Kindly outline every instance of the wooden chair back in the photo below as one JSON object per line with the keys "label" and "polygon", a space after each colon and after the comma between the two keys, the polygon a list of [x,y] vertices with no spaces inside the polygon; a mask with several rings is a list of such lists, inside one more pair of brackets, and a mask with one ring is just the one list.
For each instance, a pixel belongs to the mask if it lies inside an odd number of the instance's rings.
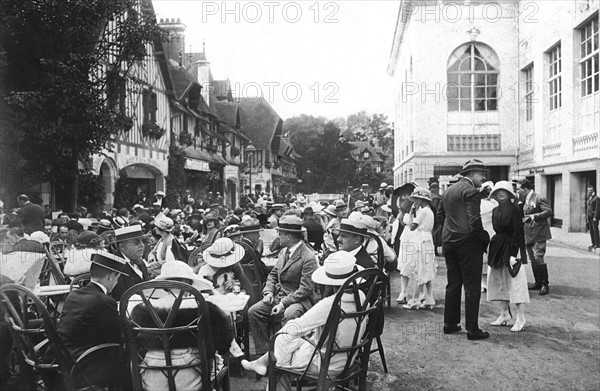
{"label": "wooden chair back", "polygon": [[386,283],[385,300],[387,304],[388,308],[391,308],[391,279],[389,273],[386,269],[386,263],[384,255],[384,248],[383,239],[379,235],[369,232],[369,240],[375,242],[377,246],[375,253],[370,254],[376,262],[377,268],[383,271],[386,275],[387,279]]}
{"label": "wooden chair back", "polygon": [[[269,356],[269,391],[277,390],[278,377],[281,374],[286,374],[296,379],[298,385],[297,389],[301,389],[303,384],[308,383],[316,384],[317,390],[324,390],[341,385],[347,386],[351,381],[357,381],[360,389],[365,390],[367,373],[372,341],[376,336],[380,320],[378,316],[383,310],[386,275],[380,270],[372,268],[357,272],[344,283],[336,294],[328,317],[320,338],[316,344],[310,362],[315,358],[320,359],[320,370],[318,374],[309,374],[310,366],[303,371],[288,370],[277,366],[273,351],[275,338],[283,333],[279,332],[271,340],[271,346]],[[347,347],[341,347],[336,344],[336,338],[339,324],[347,319],[357,323],[352,339],[351,345]],[[329,376],[329,367],[331,358],[336,355],[344,355],[346,359],[341,373],[335,377]],[[353,294],[356,312],[345,312],[341,306],[343,293],[349,293]],[[362,334],[361,326],[365,322],[366,326]]]}
{"label": "wooden chair back", "polygon": [[85,273],[77,276],[71,281],[69,290],[70,292],[74,290],[74,289],[78,289],[82,287],[87,285],[90,282],[91,278],[91,274],[89,273]]}
{"label": "wooden chair back", "polygon": [[[177,281],[155,281],[142,282],[132,287],[123,294],[120,303],[119,310],[129,356],[130,371],[134,390],[142,390],[142,374],[147,371],[160,371],[166,377],[169,391],[177,391],[176,374],[182,370],[192,369],[201,375],[202,390],[210,390],[215,388],[213,383],[224,382],[228,384],[229,375],[227,366],[218,372],[214,357],[208,357],[207,352],[214,352],[210,319],[207,305],[201,293],[188,284]],[[197,349],[199,360],[186,364],[173,364],[171,343],[174,338],[183,335],[193,338],[195,342],[193,348]],[[183,325],[176,325],[176,319],[184,300],[194,300],[197,307],[196,319]],[[160,346],[165,360],[164,365],[150,365],[146,359],[149,346]],[[161,316],[154,304],[156,297],[170,295],[174,301],[166,316]],[[140,324],[131,317],[136,305],[142,305],[151,318],[151,324]],[[138,304],[132,305],[130,302],[133,296],[138,296]],[[211,381],[211,374],[213,375],[215,382]]]}
{"label": "wooden chair back", "polygon": [[[10,331],[17,354],[23,376],[32,389],[36,389],[38,382],[48,385],[49,375],[60,373],[59,377],[64,383],[60,386],[64,388],[66,384],[65,370],[71,368],[74,364],[74,360],[61,341],[52,319],[43,302],[25,287],[15,284],[5,284],[0,289],[0,306],[4,319],[10,327]],[[52,350],[52,358],[44,359],[44,355],[50,346]]]}
{"label": "wooden chair back", "polygon": [[[45,263],[40,274],[40,286],[53,285],[63,285],[67,284],[67,280],[62,271],[60,260],[55,257],[50,249],[44,246],[46,257]],[[63,263],[64,266],[64,260]]]}

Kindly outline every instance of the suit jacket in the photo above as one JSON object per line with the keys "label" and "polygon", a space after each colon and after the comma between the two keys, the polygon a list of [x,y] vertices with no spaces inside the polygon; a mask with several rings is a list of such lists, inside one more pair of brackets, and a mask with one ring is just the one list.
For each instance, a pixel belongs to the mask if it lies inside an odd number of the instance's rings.
{"label": "suit jacket", "polygon": [[356,264],[361,266],[365,268],[365,269],[370,268],[376,267],[377,266],[369,254],[364,247],[365,246],[361,246],[361,248],[355,256],[356,260]]}
{"label": "suit jacket", "polygon": [[[120,343],[120,335],[119,319],[116,300],[106,294],[94,282],[87,285],[70,293],[65,302],[58,325],[58,333],[65,346],[76,359],[85,351],[94,346],[106,343]],[[94,362],[85,368],[86,375],[93,384],[102,384],[110,380],[119,378],[123,375],[115,370],[115,357],[111,354],[94,355]]]}
{"label": "suit jacket", "polygon": [[457,246],[470,241],[481,243],[485,249],[489,242],[489,236],[483,228],[480,210],[481,198],[481,194],[468,178],[463,178],[446,190],[443,195],[437,211],[436,218],[437,222],[443,226],[442,233],[442,242],[444,246]]}
{"label": "suit jacket", "polygon": [[129,260],[126,263],[124,272],[129,276],[120,275],[117,283],[110,294],[116,301],[120,301],[121,297],[127,290],[133,286],[138,284],[144,281],[148,281],[150,278],[145,264],[141,260],[139,267],[142,272],[142,277],[139,276],[133,268]]}
{"label": "suit jacket", "polygon": [[546,198],[534,192],[531,195],[529,202],[523,204],[523,216],[532,215],[534,219],[534,222],[525,223],[524,228],[525,242],[528,244],[545,241],[552,238],[551,234],[549,220],[552,217],[553,213]]}
{"label": "suit jacket", "polygon": [[284,261],[287,250],[279,252],[278,260],[274,267],[269,274],[263,291],[263,295],[268,292],[280,297],[280,302],[286,307],[295,303],[301,303],[306,310],[310,309],[314,303],[318,302],[318,297],[315,291],[315,285],[312,279],[312,273],[317,269],[318,264],[313,251],[302,242],[286,263]]}
{"label": "suit jacket", "polygon": [[587,216],[590,220],[594,218],[599,219],[600,219],[600,198],[595,194],[587,200]]}

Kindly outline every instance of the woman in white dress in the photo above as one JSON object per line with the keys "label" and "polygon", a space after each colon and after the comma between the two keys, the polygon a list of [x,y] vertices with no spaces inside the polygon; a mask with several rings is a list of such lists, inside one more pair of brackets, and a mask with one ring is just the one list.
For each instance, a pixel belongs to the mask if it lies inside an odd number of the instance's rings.
{"label": "woman in white dress", "polygon": [[[434,223],[434,215],[430,205],[431,201],[430,190],[417,186],[409,198],[414,204],[408,216],[407,226],[402,235],[400,255],[401,271],[402,275],[414,280],[416,284],[413,296],[403,307],[407,309],[413,309],[424,308],[431,309],[436,305],[433,296],[433,281],[436,275],[437,263],[435,257],[435,248],[433,242],[432,232]],[[425,299],[422,303],[418,296],[425,290]]]}

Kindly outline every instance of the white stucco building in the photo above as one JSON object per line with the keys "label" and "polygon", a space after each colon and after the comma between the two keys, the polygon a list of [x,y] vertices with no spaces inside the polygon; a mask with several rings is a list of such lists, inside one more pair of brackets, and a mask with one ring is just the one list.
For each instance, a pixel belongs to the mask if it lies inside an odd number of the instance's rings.
{"label": "white stucco building", "polygon": [[598,134],[600,130],[598,76],[598,1],[469,1],[459,2],[402,0],[387,71],[396,83],[395,154],[394,185],[413,180],[423,184],[431,177],[438,177],[442,188],[467,160],[478,157],[491,167],[490,179],[494,181],[516,177],[532,177],[537,191],[548,197],[555,211],[554,224],[573,231],[584,231],[585,186],[600,183]]}

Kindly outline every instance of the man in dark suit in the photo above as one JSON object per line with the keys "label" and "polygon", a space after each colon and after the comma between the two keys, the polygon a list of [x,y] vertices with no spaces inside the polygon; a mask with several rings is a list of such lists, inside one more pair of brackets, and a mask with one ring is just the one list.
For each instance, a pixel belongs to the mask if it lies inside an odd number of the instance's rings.
{"label": "man in dark suit", "polygon": [[315,290],[315,286],[311,276],[318,266],[314,253],[303,241],[302,225],[303,221],[297,216],[283,216],[279,222],[278,232],[281,246],[285,247],[279,254],[278,261],[268,276],[265,286],[262,292],[262,300],[251,307],[248,312],[251,329],[255,343],[257,353],[262,354],[269,350],[268,328],[267,324],[268,320],[280,320],[282,324],[299,317],[314,305],[318,299]]}
{"label": "man in dark suit", "polygon": [[111,295],[115,300],[119,301],[124,292],[134,285],[150,279],[146,264],[143,259],[145,245],[142,238],[149,235],[144,235],[141,225],[136,224],[131,226],[120,228],[115,230],[115,240],[117,245],[118,251],[117,255],[121,257],[125,260],[124,273],[119,278],[117,284],[112,291]]}
{"label": "man in dark suit", "polygon": [[529,286],[529,290],[539,290],[541,295],[545,295],[549,293],[549,283],[547,266],[544,260],[546,249],[546,241],[551,239],[551,234],[549,220],[553,214],[552,210],[546,198],[534,192],[532,183],[527,179],[521,179],[517,185],[517,190],[520,198],[524,198],[523,207],[523,216],[525,241],[528,257],[531,261],[535,283]]}
{"label": "man in dark suit", "polygon": [[593,187],[589,187],[587,197],[588,197],[587,204],[587,220],[588,226],[590,233],[592,244],[588,249],[592,250],[600,247],[599,220],[600,222],[600,198],[597,196]]}
{"label": "man in dark suit", "polygon": [[462,177],[458,182],[449,187],[443,195],[436,216],[437,222],[443,226],[442,235],[442,245],[447,267],[447,283],[445,299],[444,328],[444,333],[449,334],[462,330],[460,325],[461,311],[461,291],[464,284],[465,296],[465,313],[468,340],[476,340],[488,338],[489,333],[480,329],[478,323],[479,308],[481,292],[481,280],[483,261],[483,254],[489,243],[489,236],[483,228],[480,211],[481,195],[478,189],[486,180],[486,175],[489,171],[480,160],[472,159],[463,166]]}
{"label": "man in dark suit", "polygon": [[[91,262],[91,280],[88,285],[70,293],[65,302],[58,326],[58,333],[66,347],[76,359],[85,351],[95,346],[106,343],[120,343],[119,319],[116,302],[109,294],[117,283],[120,275],[124,274],[125,260],[105,251],[92,255]],[[84,371],[91,384],[100,385],[120,383],[120,373],[115,373],[115,357],[107,354],[95,356],[98,358]]]}
{"label": "man in dark suit", "polygon": [[39,205],[31,203],[27,195],[19,195],[17,199],[20,208],[17,213],[17,214],[22,225],[23,229],[26,234],[30,234],[36,231],[43,231],[45,214],[43,208]]}
{"label": "man in dark suit", "polygon": [[365,239],[369,237],[367,230],[367,227],[362,221],[353,219],[342,219],[340,226],[334,233],[338,235],[337,239],[339,250],[343,250],[348,252],[356,258],[356,264],[366,268],[376,267],[375,263],[363,245]]}

